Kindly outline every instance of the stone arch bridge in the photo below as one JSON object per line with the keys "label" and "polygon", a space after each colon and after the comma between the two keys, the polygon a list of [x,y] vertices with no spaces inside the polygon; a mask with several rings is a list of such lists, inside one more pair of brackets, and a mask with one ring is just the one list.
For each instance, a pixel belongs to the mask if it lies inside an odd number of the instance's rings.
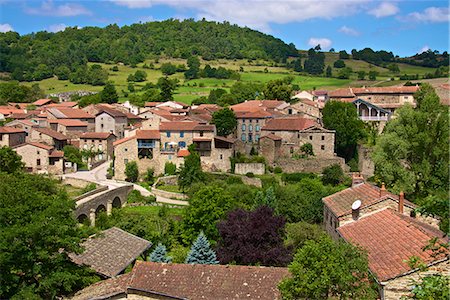
{"label": "stone arch bridge", "polygon": [[125,206],[127,201],[127,197],[133,188],[133,184],[127,184],[119,187],[107,186],[102,186],[75,199],[76,203],[75,216],[80,223],[82,223],[89,219],[91,225],[95,227],[95,220],[97,215],[101,212],[105,212],[109,215],[111,214],[112,208],[119,208]]}

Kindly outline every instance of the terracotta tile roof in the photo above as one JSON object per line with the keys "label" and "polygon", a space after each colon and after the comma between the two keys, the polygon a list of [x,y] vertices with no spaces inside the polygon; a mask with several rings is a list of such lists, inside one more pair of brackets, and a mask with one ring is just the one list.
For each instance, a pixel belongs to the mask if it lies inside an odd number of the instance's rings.
{"label": "terracotta tile roof", "polygon": [[52,119],[48,121],[50,122],[48,123],[54,123],[62,125],[68,127],[87,127],[88,125],[88,123],[82,121],[77,119]]}
{"label": "terracotta tile roof", "polygon": [[132,120],[141,120],[142,118],[134,114],[129,112],[125,112],[125,114],[127,118],[127,119]]}
{"label": "terracotta tile roof", "polygon": [[41,133],[49,136],[57,140],[66,140],[69,138],[63,134],[52,129],[48,128],[47,128],[38,127],[33,129]]}
{"label": "terracotta tile roof", "polygon": [[67,102],[52,103],[45,106],[48,108],[70,108],[78,105],[78,103],[73,101],[65,101]]}
{"label": "terracotta tile roof", "polygon": [[308,99],[300,99],[300,102],[307,105],[315,107],[319,107],[319,106],[318,102],[313,101]]}
{"label": "terracotta tile roof", "polygon": [[97,116],[103,113],[106,113],[113,117],[126,117],[126,114],[118,110],[110,108],[104,106],[100,106],[99,109],[98,113],[96,113],[96,117]]}
{"label": "terracotta tile roof", "polygon": [[230,106],[231,109],[236,112],[252,111],[259,110],[262,108],[269,109],[274,109],[281,105],[286,103],[284,101],[274,100],[250,100],[234,105]]}
{"label": "terracotta tile roof", "polygon": [[20,133],[24,133],[26,132],[22,129],[13,127],[3,126],[5,127],[0,127],[0,134],[11,134]]}
{"label": "terracotta tile roof", "polygon": [[193,142],[211,142],[212,140],[211,138],[199,137],[195,137],[197,138],[193,138]]}
{"label": "terracotta tile roof", "polygon": [[3,106],[5,107],[0,108],[0,114],[7,115],[9,115],[15,113],[25,113],[25,110],[21,109],[17,109],[13,107],[7,107]]}
{"label": "terracotta tile roof", "polygon": [[77,292],[74,296],[69,299],[74,300],[82,300],[105,299],[109,299],[117,295],[121,294],[125,294],[130,281],[132,276],[131,272],[119,276],[98,282],[87,287],[82,290]]}
{"label": "terracotta tile roof", "polygon": [[180,149],[177,153],[177,157],[185,157],[189,155],[190,155],[190,153],[188,149]]}
{"label": "terracotta tile roof", "polygon": [[160,138],[160,131],[158,130],[137,130],[136,133],[136,138],[139,139],[152,139],[159,140]]}
{"label": "terracotta tile roof", "polygon": [[289,276],[288,268],[262,267],[255,266],[221,265],[183,264],[168,264],[137,261],[133,271],[133,275],[129,287],[135,289],[186,299],[218,299],[222,300],[241,299],[265,299],[269,300],[280,299],[281,296],[278,290],[278,285],[281,280]]}
{"label": "terracotta tile roof", "polygon": [[57,158],[61,158],[64,157],[64,153],[65,152],[61,151],[54,150],[50,152],[49,157]]}
{"label": "terracotta tile roof", "polygon": [[203,125],[198,122],[192,121],[177,121],[173,122],[161,122],[160,125],[160,130],[163,131],[193,131],[197,130],[210,131],[214,131],[215,126],[211,125]]}
{"label": "terracotta tile roof", "polygon": [[131,140],[136,139],[136,136],[129,136],[131,137],[126,137],[115,141],[114,143],[113,141],[113,146],[116,146],[123,143]]}
{"label": "terracotta tile roof", "polygon": [[16,103],[10,102],[7,104],[11,107],[18,109],[25,109],[31,104],[29,103]]}
{"label": "terracotta tile roof", "polygon": [[40,114],[38,113],[32,112],[28,112],[26,113],[13,113],[9,115],[9,118],[14,119],[26,119],[34,116],[38,116]]}
{"label": "terracotta tile roof", "polygon": [[50,99],[39,99],[33,102],[34,105],[39,106],[45,105],[52,102],[52,100]]}
{"label": "terracotta tile roof", "polygon": [[209,123],[212,119],[212,115],[210,114],[192,114],[188,116],[191,120],[204,123]]}
{"label": "terracotta tile roof", "polygon": [[393,86],[389,87],[368,87],[356,88],[352,88],[354,94],[358,95],[361,94],[414,94],[419,88],[419,86]]}
{"label": "terracotta tile roof", "polygon": [[206,110],[210,112],[214,112],[219,110],[223,108],[216,104],[201,104],[199,105],[198,105],[197,109],[202,110]]}
{"label": "terracotta tile roof", "polygon": [[47,111],[49,112],[57,118],[60,119],[93,119],[96,118],[92,115],[80,109],[68,108],[49,108]]}
{"label": "terracotta tile roof", "polygon": [[148,107],[157,107],[155,106],[161,103],[159,102],[145,102],[145,105],[143,106]]}
{"label": "terracotta tile roof", "polygon": [[275,141],[281,141],[282,139],[282,138],[274,134],[270,133],[270,134],[265,135],[260,138],[260,139],[267,138],[271,139]]}
{"label": "terracotta tile roof", "polygon": [[214,139],[217,140],[222,141],[228,143],[234,143],[235,141],[235,139],[231,138],[224,137],[220,136],[215,136]]}
{"label": "terracotta tile roof", "polygon": [[[380,188],[373,185],[367,183],[363,183],[354,187],[351,187],[344,190],[323,198],[324,204],[332,211],[335,216],[339,217],[344,215],[351,214],[352,211],[351,206],[355,200],[362,200],[361,209],[387,199],[388,198],[398,201],[398,196],[388,192],[386,192],[386,195],[380,196]],[[414,208],[416,207],[413,203],[409,202],[405,198],[404,205]]]}
{"label": "terracotta tile roof", "polygon": [[326,96],[328,93],[328,91],[324,90],[315,90],[311,92],[313,95],[318,96]]}
{"label": "terracotta tile roof", "polygon": [[411,270],[406,261],[412,256],[416,256],[422,259],[425,263],[429,263],[445,258],[442,256],[432,257],[430,251],[425,252],[421,249],[427,245],[430,239],[436,237],[440,238],[444,236],[444,233],[430,227],[412,218],[398,214],[393,209],[386,209],[379,212],[363,217],[356,221],[345,225],[338,228],[338,232],[342,235],[345,240],[354,244],[360,245],[368,251],[369,268],[375,275],[379,281],[385,281],[394,278]]}
{"label": "terracotta tile roof", "polygon": [[349,88],[342,88],[334,90],[328,92],[328,96],[331,98],[352,98],[357,96],[352,92],[353,91]]}
{"label": "terracotta tile roof", "polygon": [[259,118],[257,119],[269,118],[273,116],[273,114],[265,110],[261,109],[253,111],[235,111],[236,118],[243,119],[254,119]]}
{"label": "terracotta tile roof", "polygon": [[28,142],[23,144],[17,145],[11,148],[17,148],[29,145],[36,147],[41,148],[45,150],[49,151],[53,149],[53,147],[42,143],[34,142]]}
{"label": "terracotta tile roof", "polygon": [[77,264],[82,265],[88,265],[98,273],[108,277],[112,277],[119,274],[140,255],[145,251],[151,247],[151,243],[148,241],[131,234],[116,227],[114,227],[103,231],[99,234],[87,240],[81,244],[85,249],[82,254],[69,254],[70,258]]}
{"label": "terracotta tile roof", "polygon": [[86,139],[103,139],[101,140],[107,139],[111,136],[116,136],[112,133],[106,132],[86,132],[79,135],[79,138]]}
{"label": "terracotta tile roof", "polygon": [[306,118],[298,117],[291,117],[287,118],[277,118],[269,120],[261,130],[276,131],[301,131],[313,126],[319,126],[314,120]]}

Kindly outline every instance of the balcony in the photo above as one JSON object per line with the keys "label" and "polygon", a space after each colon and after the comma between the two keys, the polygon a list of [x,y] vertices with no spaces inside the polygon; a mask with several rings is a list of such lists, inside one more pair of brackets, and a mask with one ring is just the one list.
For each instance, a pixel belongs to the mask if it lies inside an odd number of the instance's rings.
{"label": "balcony", "polygon": [[138,148],[155,148],[155,143],[154,141],[150,141],[138,140]]}
{"label": "balcony", "polygon": [[389,120],[389,116],[360,116],[360,119],[363,121],[387,121]]}

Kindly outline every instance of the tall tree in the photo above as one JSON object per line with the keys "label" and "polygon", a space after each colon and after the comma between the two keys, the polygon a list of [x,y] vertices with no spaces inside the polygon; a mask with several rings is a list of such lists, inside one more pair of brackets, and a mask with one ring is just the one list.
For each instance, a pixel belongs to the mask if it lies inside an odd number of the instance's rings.
{"label": "tall tree", "polygon": [[200,157],[199,153],[195,149],[195,144],[189,145],[189,150],[190,154],[184,158],[184,163],[180,170],[178,177],[178,185],[183,191],[192,184],[196,182],[200,182],[206,177],[202,170]]}
{"label": "tall tree", "polygon": [[185,263],[190,264],[217,264],[219,263],[217,259],[216,254],[211,248],[210,244],[207,238],[202,231],[199,235],[196,240],[193,244],[186,258]]}
{"label": "tall tree", "polygon": [[8,299],[17,294],[17,298],[24,299],[33,294],[38,295],[44,299],[52,299],[57,295],[64,295],[77,290],[94,281],[96,277],[91,270],[73,264],[68,256],[69,252],[79,253],[83,250],[79,246],[82,236],[82,232],[73,215],[75,207],[75,202],[69,198],[67,194],[59,189],[54,181],[42,176],[25,174],[12,174],[0,173],[0,298]]}
{"label": "tall tree", "polygon": [[217,249],[218,256],[221,263],[228,263],[233,262],[246,265],[251,264],[260,264],[270,266],[282,266],[287,264],[291,260],[290,253],[283,243],[285,219],[280,216],[274,216],[272,209],[266,206],[260,206],[254,211],[247,211],[240,209],[231,212],[227,215],[226,219],[218,224],[220,237]]}
{"label": "tall tree", "polygon": [[282,100],[283,101],[290,102],[291,98],[292,91],[292,87],[285,81],[281,79],[276,79],[278,80],[273,80],[268,82],[265,87],[264,90],[264,95],[266,99]]}
{"label": "tall tree", "polygon": [[1,147],[0,148],[0,172],[13,173],[19,172],[23,169],[24,165],[25,164],[21,161],[22,157],[9,147],[5,146]]}
{"label": "tall tree", "polygon": [[166,76],[167,77],[163,77],[159,78],[158,83],[158,85],[160,89],[160,99],[163,101],[169,101],[173,100],[173,91],[175,88],[174,83]]}
{"label": "tall tree", "polygon": [[326,236],[318,241],[307,241],[303,247],[298,250],[294,257],[294,261],[289,266],[289,270],[292,275],[292,277],[283,280],[278,287],[284,299],[327,299],[331,298],[350,299],[372,299],[376,298],[377,294],[370,286],[368,281],[369,275],[368,269],[367,254],[358,248],[350,244],[343,242],[335,242]]}
{"label": "tall tree", "polygon": [[167,255],[167,251],[165,246],[160,243],[159,243],[151,253],[149,258],[151,262],[170,263],[172,260],[172,258],[168,256]]}
{"label": "tall tree", "polygon": [[216,125],[217,135],[222,136],[226,136],[233,133],[237,126],[237,122],[236,117],[234,113],[231,109],[227,108],[224,108],[220,110],[215,112],[214,112],[212,117],[212,121],[211,123]]}
{"label": "tall tree", "polygon": [[348,161],[356,156],[356,152],[357,144],[359,140],[363,139],[366,135],[364,128],[364,123],[358,117],[355,106],[351,103],[335,101],[330,101],[325,104],[323,111],[323,123],[325,128],[336,131],[335,142],[335,148],[338,156],[345,158]]}
{"label": "tall tree", "polygon": [[108,82],[100,93],[100,96],[101,102],[106,103],[112,104],[118,102],[118,95],[116,91],[115,86],[110,82]]}
{"label": "tall tree", "polygon": [[188,79],[194,79],[198,77],[198,74],[200,70],[200,60],[195,56],[190,56],[187,61],[187,66],[188,64],[189,69],[185,71],[185,78]]}

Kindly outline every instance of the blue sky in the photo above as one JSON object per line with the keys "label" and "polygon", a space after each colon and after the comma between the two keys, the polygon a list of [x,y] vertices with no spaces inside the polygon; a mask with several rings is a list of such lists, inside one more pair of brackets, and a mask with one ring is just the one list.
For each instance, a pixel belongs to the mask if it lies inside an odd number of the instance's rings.
{"label": "blue sky", "polygon": [[259,30],[279,38],[288,43],[292,42],[300,49],[307,49],[319,43],[326,50],[332,48],[337,50],[370,47],[376,50],[382,49],[391,51],[401,56],[408,56],[430,48],[434,50],[449,51],[449,8],[447,0],[436,1],[428,0],[403,1],[353,0],[295,0],[291,1],[277,0],[125,0],[82,1],[35,0],[31,1],[19,0],[0,0],[0,32],[12,30],[24,34],[43,30],[52,31],[62,30],[67,26],[105,26],[112,23],[116,23],[121,26],[139,22],[143,22],[173,18],[182,19],[189,18],[225,21]]}

